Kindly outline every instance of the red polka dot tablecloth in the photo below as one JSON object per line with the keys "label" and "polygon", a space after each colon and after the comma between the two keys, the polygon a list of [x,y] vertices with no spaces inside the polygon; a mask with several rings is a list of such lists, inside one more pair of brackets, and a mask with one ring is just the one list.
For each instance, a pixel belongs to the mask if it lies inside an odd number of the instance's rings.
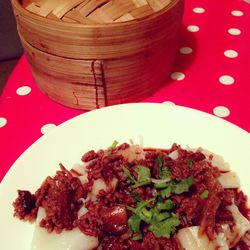
{"label": "red polka dot tablecloth", "polygon": [[[169,81],[157,92],[143,101],[148,102],[156,102],[168,105],[181,105],[204,111],[229,121],[250,132],[250,9],[249,0],[208,0],[186,0],[185,10],[181,32],[180,45],[176,63]],[[25,56],[23,56],[10,76],[0,100],[0,181],[14,162],[30,145],[46,133],[65,121],[77,115],[84,113],[84,111],[67,108],[50,100],[38,90],[32,77],[30,69]]]}

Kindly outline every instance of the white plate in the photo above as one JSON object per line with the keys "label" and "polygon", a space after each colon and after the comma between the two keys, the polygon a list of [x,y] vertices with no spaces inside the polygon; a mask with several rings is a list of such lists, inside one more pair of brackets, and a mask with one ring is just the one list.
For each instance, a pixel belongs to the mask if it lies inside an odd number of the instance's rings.
{"label": "white plate", "polygon": [[58,168],[58,163],[63,163],[67,168],[71,168],[73,164],[80,162],[81,157],[83,153],[91,149],[107,148],[115,140],[122,142],[128,142],[131,137],[137,143],[142,135],[145,146],[160,147],[170,147],[175,141],[183,146],[198,147],[200,146],[223,156],[225,160],[229,162],[233,170],[237,172],[240,177],[243,189],[248,195],[250,192],[250,185],[247,185],[249,180],[250,154],[250,138],[249,133],[232,124],[208,114],[195,110],[178,106],[169,106],[162,104],[149,104],[141,103],[139,104],[133,104],[119,105],[101,109],[86,113],[70,120],[64,123],[48,134],[43,136],[22,154],[20,158],[16,161],[2,182],[0,189],[0,239],[1,249],[8,250],[28,250],[32,236],[33,228],[32,224],[22,222],[12,216],[13,212],[12,203],[17,195],[16,190],[23,189],[35,191],[47,175],[53,175]]}

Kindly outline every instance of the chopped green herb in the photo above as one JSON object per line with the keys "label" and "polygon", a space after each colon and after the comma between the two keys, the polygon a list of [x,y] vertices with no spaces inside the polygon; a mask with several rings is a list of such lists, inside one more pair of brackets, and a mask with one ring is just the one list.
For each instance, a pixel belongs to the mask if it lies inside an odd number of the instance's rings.
{"label": "chopped green herb", "polygon": [[164,213],[159,213],[154,216],[155,221],[159,222],[164,220],[172,216],[171,215],[171,214],[167,212],[162,212]]}
{"label": "chopped green herb", "polygon": [[193,164],[193,160],[192,159],[188,159],[187,164],[189,168],[192,168]]}
{"label": "chopped green herb", "polygon": [[168,210],[172,209],[175,205],[175,203],[171,200],[170,199],[166,200],[167,201],[160,203],[159,201],[156,205],[156,208],[159,210]]}
{"label": "chopped green herb", "polygon": [[182,180],[174,186],[174,188],[172,192],[176,194],[180,194],[186,192],[188,192],[190,187],[194,182],[194,178],[191,176],[187,178]]}
{"label": "chopped green herb", "polygon": [[135,168],[136,173],[137,171],[138,176],[137,180],[138,182],[149,181],[149,180],[151,176],[150,169],[144,166],[140,165],[139,166]]}
{"label": "chopped green herb", "polygon": [[[135,208],[131,207],[127,207],[128,210],[132,211],[133,215],[129,218],[128,223],[130,231],[130,236],[134,240],[141,239],[140,224],[142,222],[147,223],[149,227],[147,228],[154,233],[156,237],[169,237],[171,233],[175,231],[175,227],[179,225],[180,223],[178,216],[172,213],[166,212],[166,210],[170,210],[176,205],[173,201],[169,199],[165,201],[161,202],[157,201],[157,195],[156,197],[146,201],[142,200],[138,201]],[[152,208],[148,205],[152,202],[154,202],[154,207]],[[132,196],[137,197],[137,193],[135,191]]]}
{"label": "chopped green herb", "polygon": [[142,208],[147,206],[153,201],[154,201],[153,197],[152,199],[146,201],[142,200],[138,202],[137,201],[137,206],[135,210],[135,214],[136,213],[142,209]]}
{"label": "chopped green herb", "polygon": [[137,207],[135,208],[127,206],[127,209],[131,211],[135,214],[137,214],[140,218],[142,220],[148,223],[150,222],[152,215],[153,215],[151,210],[147,210],[146,206],[147,207],[153,200],[154,202],[154,199],[151,199],[146,201],[142,200],[136,203]]}
{"label": "chopped green herb", "polygon": [[160,174],[162,170],[164,159],[163,158],[163,154],[161,153],[159,153],[156,159],[157,168],[158,172],[158,174]]}
{"label": "chopped green herb", "polygon": [[169,183],[168,187],[160,191],[161,194],[163,198],[167,198],[170,197],[172,190],[172,183]]}
{"label": "chopped green herb", "polygon": [[209,191],[208,190],[204,190],[200,195],[201,198],[203,199],[207,199],[209,195]]}
{"label": "chopped green herb", "polygon": [[164,237],[169,238],[171,234],[175,232],[176,228],[176,227],[180,225],[180,221],[177,215],[173,214],[172,215],[172,216],[163,221],[157,222],[155,222],[149,226],[149,230],[154,233],[156,237]]}
{"label": "chopped green herb", "polygon": [[161,194],[157,194],[157,196],[155,198],[156,202],[163,202],[164,200]]}
{"label": "chopped green herb", "polygon": [[131,195],[135,202],[138,202],[142,200],[140,197],[139,193],[135,192],[132,192]]}
{"label": "chopped green herb", "polygon": [[118,141],[114,140],[111,146],[111,148],[115,148],[118,144]]}
{"label": "chopped green herb", "polygon": [[191,176],[187,178],[182,180],[179,182],[173,181],[167,182],[167,187],[161,190],[160,193],[164,199],[170,197],[171,193],[180,194],[186,192],[188,192],[190,187],[194,182],[194,178]]}
{"label": "chopped green herb", "polygon": [[154,187],[157,188],[162,189],[160,188],[164,188],[168,186],[168,183],[166,182],[163,182],[159,183],[154,183]]}
{"label": "chopped green herb", "polygon": [[129,170],[124,166],[122,166],[122,168],[127,177],[132,183],[136,183],[136,180],[135,179]]}
{"label": "chopped green herb", "polygon": [[164,158],[162,153],[159,153],[159,154],[156,159],[157,168],[159,176],[161,179],[165,179],[169,178],[171,174],[168,168],[164,166]]}
{"label": "chopped green herb", "polygon": [[161,179],[165,179],[170,178],[171,174],[170,170],[167,168],[165,169],[163,168],[161,173],[160,176]]}
{"label": "chopped green herb", "polygon": [[151,209],[152,215],[153,213],[152,218],[150,223],[153,224],[154,222],[158,222],[166,219],[167,218],[171,217],[171,213],[165,211],[161,211],[157,208],[157,204],[159,203],[156,203],[155,207]]}
{"label": "chopped green herb", "polygon": [[134,188],[145,185],[150,183],[150,179],[151,175],[150,169],[144,166],[140,165],[133,170],[137,173],[137,179],[133,176],[131,172],[124,166],[122,166],[122,168],[123,170],[130,182],[132,182],[133,185],[130,187]]}
{"label": "chopped green herb", "polygon": [[151,175],[150,169],[144,166],[140,165],[138,166],[134,169],[137,174],[138,174],[137,181],[130,187],[134,188],[145,185],[150,183],[150,179]]}
{"label": "chopped green herb", "polygon": [[152,213],[149,209],[148,211],[146,207],[143,207],[139,213],[140,218],[146,222],[150,222],[151,219],[153,214]]}
{"label": "chopped green herb", "polygon": [[128,220],[129,232],[131,237],[134,233],[137,235],[132,238],[134,240],[139,240],[143,237],[142,236],[140,229],[141,220],[139,216],[137,214],[133,214]]}

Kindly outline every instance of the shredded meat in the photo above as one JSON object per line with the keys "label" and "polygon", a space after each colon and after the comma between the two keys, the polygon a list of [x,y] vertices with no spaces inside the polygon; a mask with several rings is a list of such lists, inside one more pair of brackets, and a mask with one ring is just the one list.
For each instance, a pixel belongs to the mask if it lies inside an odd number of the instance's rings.
{"label": "shredded meat", "polygon": [[13,204],[14,208],[15,208],[14,215],[20,219],[32,221],[33,220],[36,218],[37,209],[36,204],[36,197],[28,191],[26,191],[18,190],[18,197]]}
{"label": "shredded meat", "polygon": [[[168,213],[176,213],[180,221],[179,225],[176,230],[186,227],[195,226],[200,226],[200,234],[206,234],[212,241],[220,230],[220,225],[227,224],[233,229],[234,222],[231,212],[225,207],[234,203],[246,218],[249,218],[249,210],[246,205],[247,201],[246,196],[240,191],[236,189],[223,189],[217,179],[220,174],[219,169],[211,165],[211,161],[207,160],[204,154],[199,151],[195,152],[183,149],[175,143],[169,150],[146,148],[143,155],[139,155],[132,161],[125,157],[122,150],[128,150],[130,144],[124,143],[117,147],[96,151],[92,150],[82,155],[82,161],[87,174],[87,181],[83,184],[80,179],[82,175],[75,170],[69,171],[61,164],[60,169],[55,176],[46,178],[39,189],[33,195],[30,191],[18,190],[18,196],[13,205],[15,210],[14,215],[20,219],[32,221],[36,218],[39,206],[46,210],[46,217],[41,220],[40,226],[45,228],[50,232],[54,231],[59,233],[63,230],[70,230],[77,227],[87,235],[98,237],[102,250],[181,250],[174,231],[170,238],[158,237],[151,231],[146,223],[142,222],[140,226],[142,240],[132,240],[128,220],[132,214],[131,209],[136,207],[136,199],[148,201],[160,196],[162,189],[156,189],[152,183],[131,188],[131,182],[124,171],[124,165],[136,179],[137,177],[136,167],[143,166],[150,170],[151,178],[160,179],[159,166],[157,160],[161,153],[163,161],[162,166],[169,171],[170,176],[174,183],[182,181],[189,177],[193,177],[193,182],[187,192],[169,194],[167,199],[171,199],[174,205]],[[89,198],[96,180],[101,180],[107,188],[100,189],[95,199]],[[179,153],[177,159],[172,159],[169,154],[175,151]],[[83,205],[87,211],[80,217],[78,213]],[[153,208],[154,204],[149,202],[149,208]],[[240,246],[247,245],[241,241]],[[207,195],[203,197],[204,191]]]}

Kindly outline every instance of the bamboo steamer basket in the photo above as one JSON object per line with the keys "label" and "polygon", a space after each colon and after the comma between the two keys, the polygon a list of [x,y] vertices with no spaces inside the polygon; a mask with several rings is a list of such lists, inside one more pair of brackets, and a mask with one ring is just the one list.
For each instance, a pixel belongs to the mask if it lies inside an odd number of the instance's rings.
{"label": "bamboo steamer basket", "polygon": [[17,29],[35,80],[39,88],[50,98],[64,105],[75,108],[89,110],[115,104],[140,101],[152,94],[162,86],[168,78],[176,55],[178,40],[178,36],[183,14],[183,0],[22,0],[11,0],[17,23]]}

